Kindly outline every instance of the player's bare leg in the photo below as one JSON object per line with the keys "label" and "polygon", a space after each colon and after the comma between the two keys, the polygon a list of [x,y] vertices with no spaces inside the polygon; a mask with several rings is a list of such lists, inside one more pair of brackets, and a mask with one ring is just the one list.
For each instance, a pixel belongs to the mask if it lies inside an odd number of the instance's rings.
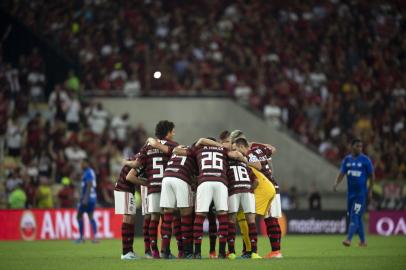
{"label": "player's bare leg", "polygon": [[121,259],[125,260],[129,260],[138,259],[138,256],[134,253],[133,249],[134,233],[135,215],[132,215],[124,214],[123,217],[121,229],[122,241],[122,252]]}

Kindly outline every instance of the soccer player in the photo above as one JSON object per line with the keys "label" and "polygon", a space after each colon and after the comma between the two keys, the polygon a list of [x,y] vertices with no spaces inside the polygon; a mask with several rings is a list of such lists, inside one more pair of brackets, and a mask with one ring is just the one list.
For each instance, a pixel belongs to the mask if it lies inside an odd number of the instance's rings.
{"label": "soccer player", "polygon": [[163,177],[165,168],[174,148],[178,145],[173,139],[175,135],[175,127],[174,123],[166,120],[160,122],[156,125],[155,134],[162,144],[167,145],[169,149],[168,153],[165,153],[160,150],[155,148],[148,144],[143,147],[140,152],[140,155],[135,162],[131,162],[127,163],[133,168],[128,174],[135,175],[134,169],[141,166],[145,167],[146,174],[148,181],[147,180],[148,196],[148,212],[151,216],[151,220],[148,228],[153,258],[157,259],[161,257],[158,250],[157,235],[158,226],[161,213],[160,203],[161,187]]}
{"label": "soccer player", "polygon": [[[216,250],[217,228],[216,209],[214,205],[214,204],[213,200],[210,205],[209,211],[207,215],[207,217],[209,224],[209,239],[210,243],[209,258],[212,259],[216,259],[217,257]],[[230,132],[226,130],[219,135],[220,143],[225,147],[230,150],[231,149],[230,136]],[[211,145],[211,141],[210,143],[207,145]]]}
{"label": "soccer player", "polygon": [[[351,154],[348,154],[342,161],[340,171],[334,183],[333,190],[336,191],[337,187],[342,181],[345,175],[347,176],[347,184],[348,188],[347,197],[347,213],[349,217],[349,225],[347,238],[341,243],[345,246],[350,247],[354,233],[358,233],[360,240],[359,247],[366,247],[367,245],[365,237],[363,222],[362,218],[365,211],[367,195],[371,199],[373,181],[375,180],[374,168],[371,161],[368,156],[362,153],[363,145],[361,139],[354,139],[351,143]],[[369,192],[368,189],[368,179],[370,179],[369,184]]]}
{"label": "soccer player", "polygon": [[[142,178],[146,178],[145,170],[142,166],[136,169],[137,170],[129,171],[132,173],[128,173],[126,177],[127,182],[137,183],[137,185],[140,185],[141,203],[141,207],[143,219],[143,228],[144,250],[144,254],[145,258],[149,259],[153,258],[152,254],[149,233],[149,227],[151,216],[148,212],[147,191],[147,183],[143,184],[138,183],[139,180],[145,180]],[[134,162],[131,159],[124,161],[123,165],[128,167],[132,166],[130,162]],[[139,157],[139,153],[135,156]],[[129,163],[130,165],[124,165]]]}
{"label": "soccer player", "polygon": [[[228,165],[229,165],[227,173],[229,184],[228,182],[229,199],[228,197],[229,215],[230,220],[229,225],[228,240],[229,252],[228,259],[236,259],[234,244],[236,232],[236,214],[240,208],[242,209],[245,214],[249,229],[249,237],[251,245],[251,258],[256,259],[262,258],[257,253],[257,232],[255,220],[255,199],[253,191],[258,184],[257,178],[250,168],[246,163],[239,161],[230,159]],[[236,149],[243,155],[248,152],[248,143],[245,139],[241,138],[235,141]]]}
{"label": "soccer player", "polygon": [[97,225],[93,215],[95,208],[97,200],[96,189],[96,178],[94,170],[90,167],[90,163],[88,159],[84,159],[81,163],[81,166],[83,171],[81,187],[80,201],[78,209],[77,218],[79,228],[80,238],[75,241],[78,243],[84,243],[83,230],[84,225],[83,220],[83,214],[87,213],[91,226],[93,233],[93,238],[92,242],[97,244]]}
{"label": "soccer player", "polygon": [[[115,185],[114,193],[115,203],[115,214],[122,214],[123,216],[122,224],[121,228],[122,242],[122,251],[121,260],[129,260],[138,259],[138,256],[134,253],[133,246],[134,236],[136,207],[134,198],[134,194],[136,185],[146,185],[145,179],[141,180],[142,179],[138,177],[144,172],[141,170],[136,170],[136,177],[130,181],[126,179],[131,167],[124,165],[121,170],[119,177]],[[139,155],[135,155],[127,160],[136,160]]]}
{"label": "soccer player", "polygon": [[[192,210],[194,198],[192,190],[195,181],[194,177],[197,173],[197,165],[194,158],[191,154],[183,156],[172,154],[166,166],[162,183],[160,207],[164,209],[164,215],[161,228],[163,257],[166,258],[170,258],[170,243],[172,231],[172,223],[174,220],[174,212],[176,208],[180,210],[181,220],[181,239],[184,250],[180,250],[179,258],[193,258],[193,208]],[[165,153],[169,152],[169,147],[160,143],[156,140],[150,137],[148,141],[151,146],[159,149]]]}
{"label": "soccer player", "polygon": [[[215,251],[215,246],[217,227],[215,216],[211,220],[211,211],[216,208],[211,205],[208,216],[209,223],[210,245],[210,251],[209,258],[217,258]],[[244,243],[246,243],[250,250],[251,246],[250,242],[248,225],[246,221],[244,212],[242,210],[238,215],[240,230],[244,232],[243,237]],[[224,131],[219,134],[219,139],[222,145],[231,151],[232,146],[231,143],[230,132],[227,130]],[[261,165],[259,161],[252,161],[248,163],[251,167],[260,169]],[[245,258],[251,258],[251,252],[246,253],[244,248],[244,253],[242,257]],[[208,145],[212,145],[214,146],[212,141],[206,139],[205,144]],[[233,258],[233,255],[230,256],[230,260],[232,256]],[[272,192],[268,192],[269,194]]]}
{"label": "soccer player", "polygon": [[[228,234],[228,217],[227,213],[228,209],[227,200],[228,196],[227,183],[227,159],[232,158],[241,160],[247,162],[246,158],[240,153],[236,151],[230,151],[218,142],[218,146],[207,146],[201,145],[201,139],[189,150],[180,148],[176,148],[174,153],[180,155],[193,155],[196,159],[199,170],[199,174],[196,180],[198,184],[196,198],[196,212],[194,224],[194,234],[195,246],[194,257],[201,260],[201,245],[203,233],[203,223],[210,206],[212,199],[215,205],[219,222],[219,231],[218,233],[220,245],[219,252],[219,258],[226,258],[225,248]],[[208,138],[214,141],[216,139]]]}
{"label": "soccer player", "polygon": [[[273,184],[276,191],[276,195],[271,201],[270,208],[267,204],[269,201],[268,197],[260,195],[261,191],[259,189],[256,195],[256,205],[257,203],[256,211],[258,215],[264,215],[264,220],[266,227],[272,250],[267,254],[266,258],[281,258],[283,257],[280,251],[281,237],[281,231],[278,218],[282,216],[281,205],[280,201],[279,188],[272,174],[271,168],[269,164],[271,157],[275,150],[274,146],[258,143],[249,143],[250,148],[248,155],[249,162],[260,162],[261,166],[260,169],[260,173],[255,170],[253,170],[259,180],[264,176]],[[241,130],[234,130],[230,136],[233,143],[239,138],[247,139]],[[258,207],[260,203],[263,206]],[[263,204],[260,202],[266,202]]]}

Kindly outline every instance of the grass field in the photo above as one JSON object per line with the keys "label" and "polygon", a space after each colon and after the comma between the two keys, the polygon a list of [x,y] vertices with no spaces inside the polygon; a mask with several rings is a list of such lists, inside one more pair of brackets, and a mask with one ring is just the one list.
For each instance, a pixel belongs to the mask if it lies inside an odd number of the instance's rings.
{"label": "grass field", "polygon": [[[378,269],[383,270],[406,269],[406,237],[388,237],[368,236],[368,248],[359,248],[355,240],[352,247],[346,248],[341,245],[342,236],[288,236],[283,238],[282,247],[284,258],[277,260],[212,260],[208,259],[196,260],[151,260],[143,259],[135,261],[123,261],[119,259],[122,243],[118,240],[105,240],[98,244],[87,242],[83,244],[75,244],[70,241],[7,242],[0,242],[0,269],[15,270],[28,269],[32,270],[55,269],[59,270],[98,269],[142,269],[183,270],[207,269],[211,270],[224,269],[242,270],[271,269],[295,270],[304,269]],[[266,238],[261,238],[259,242],[259,253],[264,256],[270,248]],[[142,254],[143,246],[142,239],[138,238],[135,242],[135,250],[138,254]],[[208,238],[204,238],[202,254],[208,256]],[[237,248],[241,247],[241,242],[237,242]],[[176,247],[172,244],[172,249],[176,252]]]}

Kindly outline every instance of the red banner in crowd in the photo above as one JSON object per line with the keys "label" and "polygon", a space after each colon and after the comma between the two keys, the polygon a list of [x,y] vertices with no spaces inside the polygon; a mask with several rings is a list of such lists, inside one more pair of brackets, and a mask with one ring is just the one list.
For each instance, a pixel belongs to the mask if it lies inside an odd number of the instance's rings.
{"label": "red banner in crowd", "polygon": [[370,211],[369,214],[369,233],[383,235],[387,236],[392,235],[406,235],[406,211]]}
{"label": "red banner in crowd", "polygon": [[[77,213],[76,209],[51,209],[47,210],[0,210],[0,222],[1,226],[0,235],[0,240],[42,240],[65,239],[76,239],[79,237],[78,224],[76,218]],[[98,229],[98,236],[100,239],[113,238],[121,238],[120,227],[121,229],[122,215],[114,215],[114,209],[102,209],[95,209],[94,215]],[[89,221],[85,213],[84,218],[84,232],[85,238],[91,238],[91,230]]]}

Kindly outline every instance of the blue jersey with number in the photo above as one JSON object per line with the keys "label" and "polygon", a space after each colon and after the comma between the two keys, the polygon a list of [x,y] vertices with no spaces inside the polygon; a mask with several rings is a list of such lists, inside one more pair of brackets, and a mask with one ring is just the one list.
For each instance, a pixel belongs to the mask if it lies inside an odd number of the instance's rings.
{"label": "blue jersey with number", "polygon": [[357,196],[364,196],[368,190],[367,185],[367,181],[369,177],[373,172],[373,167],[372,163],[369,158],[365,154],[361,154],[355,157],[350,154],[343,159],[341,166],[341,172],[347,176],[348,192],[348,197]]}
{"label": "blue jersey with number", "polygon": [[84,170],[82,178],[82,184],[81,199],[83,199],[85,194],[86,194],[87,183],[91,182],[91,187],[89,197],[89,203],[96,202],[97,197],[96,192],[96,178],[94,170],[89,167]]}

